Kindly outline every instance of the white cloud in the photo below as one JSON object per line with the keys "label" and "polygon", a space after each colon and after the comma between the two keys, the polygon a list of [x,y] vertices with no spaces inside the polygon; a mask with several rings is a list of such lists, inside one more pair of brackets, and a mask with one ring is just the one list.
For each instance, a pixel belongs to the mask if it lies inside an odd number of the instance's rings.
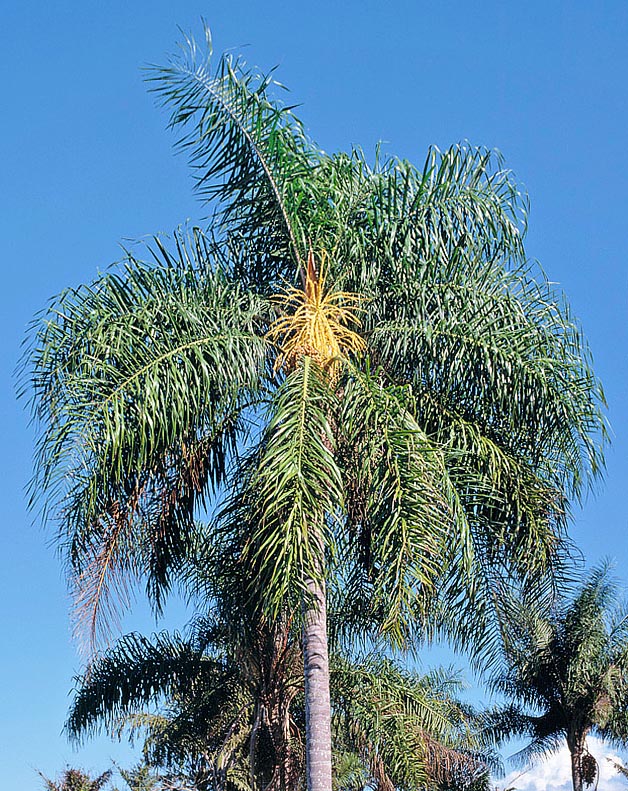
{"label": "white cloud", "polygon": [[[514,771],[508,774],[506,778],[500,780],[497,784],[499,788],[514,788],[518,791],[572,791],[570,760],[569,753],[566,746],[555,754],[549,757],[544,761],[540,761],[531,769],[524,772]],[[619,776],[610,762],[605,759],[611,757],[620,760],[617,755],[608,749],[600,740],[593,738],[588,738],[588,747],[590,751],[598,761],[600,776],[598,787],[601,791],[628,791],[628,780]]]}

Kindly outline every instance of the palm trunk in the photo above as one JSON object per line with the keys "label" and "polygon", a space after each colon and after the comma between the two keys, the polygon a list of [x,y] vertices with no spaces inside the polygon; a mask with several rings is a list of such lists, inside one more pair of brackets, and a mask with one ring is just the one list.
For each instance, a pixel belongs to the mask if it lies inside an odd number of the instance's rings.
{"label": "palm trunk", "polygon": [[583,791],[583,783],[580,762],[581,756],[576,752],[571,752],[571,766],[573,787],[574,791]]}
{"label": "palm trunk", "polygon": [[310,597],[308,608],[304,614],[303,642],[305,687],[306,749],[306,774],[308,791],[332,791],[331,742],[331,717],[326,615],[326,594],[324,580],[308,580],[306,584]]}
{"label": "palm trunk", "polygon": [[572,740],[568,740],[568,746],[570,751],[571,761],[572,782],[574,791],[583,791],[582,762],[582,758],[584,750],[584,743],[578,739],[574,739]]}

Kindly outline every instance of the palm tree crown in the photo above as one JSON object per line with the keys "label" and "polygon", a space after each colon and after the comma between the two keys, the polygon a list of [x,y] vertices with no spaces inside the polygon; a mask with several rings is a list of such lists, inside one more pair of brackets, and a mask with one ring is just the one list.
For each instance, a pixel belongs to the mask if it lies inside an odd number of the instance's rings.
{"label": "palm tree crown", "polygon": [[46,791],[100,791],[108,784],[112,774],[111,770],[106,771],[94,779],[87,773],[78,768],[68,767],[62,772],[59,780],[54,781],[46,777],[40,772]]}
{"label": "palm tree crown", "polygon": [[604,565],[594,570],[572,600],[559,601],[549,616],[541,616],[532,609],[521,608],[513,612],[510,624],[511,633],[506,643],[505,667],[494,679],[495,687],[515,703],[496,714],[495,728],[504,735],[517,734],[531,737],[530,743],[518,756],[525,762],[555,750],[566,741],[571,754],[574,791],[581,791],[583,783],[593,784],[597,773],[595,761],[586,749],[586,737],[590,732],[620,747],[628,742],[628,612],[619,599],[618,588],[610,576],[608,566]]}

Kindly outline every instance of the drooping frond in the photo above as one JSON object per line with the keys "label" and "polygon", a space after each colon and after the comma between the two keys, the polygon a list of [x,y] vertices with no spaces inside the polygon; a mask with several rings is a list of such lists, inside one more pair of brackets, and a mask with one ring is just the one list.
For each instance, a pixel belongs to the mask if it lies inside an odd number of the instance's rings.
{"label": "drooping frond", "polygon": [[[476,590],[490,607],[501,579],[522,574],[525,582],[556,570],[564,544],[570,500],[583,494],[603,466],[601,447],[605,435],[602,392],[592,370],[579,330],[549,287],[535,284],[526,271],[511,272],[502,266],[460,256],[451,260],[422,261],[407,252],[407,271],[368,302],[362,320],[368,351],[393,381],[410,385],[415,397],[414,419],[431,440],[443,448],[448,474],[467,517],[476,559],[481,561],[475,568]],[[471,601],[465,592],[459,600]]]}
{"label": "drooping frond", "polygon": [[404,287],[425,264],[431,261],[446,262],[461,253],[466,259],[479,258],[487,263],[500,260],[520,262],[523,258],[523,239],[528,206],[527,198],[497,152],[460,143],[442,152],[435,147],[430,149],[423,169],[418,169],[408,162],[378,157],[374,167],[367,163],[361,151],[355,149],[350,155],[340,154],[321,163],[329,189],[328,201],[338,215],[333,260],[340,265],[331,272],[351,288],[369,295],[386,284]]}
{"label": "drooping frond", "polygon": [[386,385],[380,373],[352,368],[340,385],[342,393],[335,419],[338,442],[338,456],[345,485],[347,518],[341,529],[338,541],[342,551],[341,563],[348,563],[349,576],[345,583],[352,596],[358,597],[361,588],[370,604],[383,614],[382,630],[399,640],[414,619],[422,620],[427,609],[427,602],[434,596],[436,580],[442,575],[442,560],[457,510],[454,493],[448,487],[442,450],[430,440],[413,418],[412,393],[408,388]]}
{"label": "drooping frond", "polygon": [[318,579],[324,566],[324,555],[330,539],[329,522],[337,517],[343,506],[342,480],[334,455],[334,435],[329,420],[335,406],[335,396],[328,386],[324,372],[307,356],[288,376],[273,396],[268,423],[257,448],[248,461],[244,473],[236,484],[231,500],[222,514],[222,521],[226,529],[244,530],[247,537],[243,553],[244,562],[256,575],[259,596],[276,614],[281,607],[295,602],[292,598],[297,590],[303,592],[306,578]]}
{"label": "drooping frond", "polygon": [[207,694],[210,684],[215,684],[215,694],[220,698],[215,707],[216,713],[234,692],[236,683],[234,675],[228,672],[220,658],[203,655],[202,647],[177,635],[162,633],[149,640],[138,634],[130,634],[120,639],[115,646],[93,663],[85,677],[81,679],[66,725],[69,734],[76,742],[98,733],[101,728],[113,733],[121,718],[142,711],[168,697],[173,701],[184,695]]}
{"label": "drooping frond", "polygon": [[[154,765],[211,779],[217,789],[237,787],[250,791],[256,787],[268,790],[292,787],[303,766],[297,726],[293,718],[293,701],[303,684],[299,641],[285,621],[270,622],[250,605],[243,590],[240,603],[252,620],[242,634],[236,626],[242,613],[234,612],[234,624],[225,611],[233,602],[218,600],[211,616],[197,616],[191,624],[188,638],[162,633],[148,639],[135,634],[124,637],[96,661],[80,680],[66,728],[74,740],[81,740],[103,729],[116,739],[142,740],[144,757]],[[251,783],[250,772],[258,779]]]}
{"label": "drooping frond", "polygon": [[382,293],[379,302],[371,301],[363,320],[367,341],[373,355],[384,362],[393,378],[412,379],[418,394],[426,393],[421,403],[426,418],[446,439],[452,421],[474,423],[486,438],[522,458],[533,471],[564,496],[580,495],[602,467],[596,440],[606,435],[600,409],[604,401],[578,328],[549,286],[535,284],[527,271],[508,272],[500,266],[490,266],[460,258],[447,266],[437,261],[417,269],[412,284]]}
{"label": "drooping frond", "polygon": [[591,369],[590,354],[561,294],[549,285],[541,272],[525,266],[522,242],[527,200],[497,154],[466,145],[431,153],[422,172],[407,163],[385,162],[371,169],[358,152],[322,163],[329,183],[329,202],[340,215],[337,244],[330,259],[330,274],[339,283],[368,297],[361,316],[362,334],[376,363],[383,365],[392,380],[415,382],[417,396],[425,393],[469,422],[479,420],[484,435],[522,451],[534,467],[547,458],[543,471],[552,485],[568,496],[578,496],[601,470],[605,425],[600,411],[605,399]]}
{"label": "drooping frond", "polygon": [[[465,145],[443,152],[431,151],[423,171],[400,161],[380,161],[370,168],[359,151],[321,161],[328,190],[316,243],[330,250],[330,274],[339,286],[368,296],[362,304],[360,332],[374,366],[381,367],[388,381],[411,389],[414,421],[443,455],[450,494],[456,502],[466,539],[442,562],[455,572],[449,582],[450,610],[464,604],[485,623],[482,651],[486,656],[499,641],[499,615],[494,607],[502,582],[543,589],[544,597],[562,572],[570,500],[582,496],[602,469],[606,431],[602,412],[604,398],[580,330],[559,293],[548,284],[541,273],[525,265],[523,245],[527,199],[495,153]],[[454,637],[469,646],[479,633],[469,633],[469,640],[458,630]],[[460,585],[461,561],[469,584]]]}
{"label": "drooping frond", "polygon": [[153,265],[144,264],[130,253],[123,270],[103,276],[91,286],[64,293],[34,326],[26,385],[32,388],[35,415],[42,427],[33,495],[59,507],[61,536],[78,590],[84,620],[93,639],[109,585],[138,571],[149,572],[149,589],[158,603],[160,589],[167,585],[168,569],[183,551],[196,509],[221,484],[239,437],[246,428],[242,414],[266,372],[265,303],[230,279],[202,236],[198,235],[189,244],[179,236],[173,253],[156,239]]}
{"label": "drooping frond", "polygon": [[211,62],[211,42],[208,30],[206,53],[200,54],[193,39],[187,39],[184,57],[172,60],[168,66],[150,68],[148,78],[151,89],[171,112],[170,126],[185,129],[178,142],[179,148],[187,152],[194,171],[197,191],[203,200],[217,204],[218,220],[227,233],[253,240],[263,256],[255,262],[257,270],[242,273],[243,277],[251,277],[259,288],[278,278],[292,279],[303,258],[302,233],[295,210],[318,154],[306,137],[300,122],[293,116],[292,109],[271,98],[268,91],[275,85],[271,74],[265,76],[249,69],[242,60],[223,55],[214,68]]}

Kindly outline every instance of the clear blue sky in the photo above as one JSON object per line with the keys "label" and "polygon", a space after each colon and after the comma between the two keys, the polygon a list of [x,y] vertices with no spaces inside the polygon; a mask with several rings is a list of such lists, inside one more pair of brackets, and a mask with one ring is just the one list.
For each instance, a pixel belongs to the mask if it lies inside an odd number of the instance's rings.
{"label": "clear blue sky", "polygon": [[[616,558],[620,575],[628,579],[627,509],[625,503],[628,463],[627,347],[628,241],[628,3],[616,2],[395,2],[320,0],[315,3],[153,1],[32,2],[6,4],[1,19],[0,225],[4,292],[1,371],[2,507],[0,698],[0,775],[5,788],[29,790],[41,787],[34,767],[54,775],[67,761],[102,770],[109,755],[126,755],[102,740],[83,753],[73,754],[60,734],[78,658],[70,640],[67,598],[60,564],[46,536],[27,513],[23,488],[30,475],[32,438],[22,406],[15,404],[13,374],[27,323],[53,293],[91,279],[119,256],[119,241],[174,229],[179,222],[200,217],[184,160],[173,155],[164,117],[146,93],[140,70],[144,64],[162,62],[179,37],[177,26],[200,33],[201,15],[212,25],[216,51],[232,48],[263,69],[279,64],[279,79],[290,87],[308,129],[323,148],[331,151],[359,144],[368,152],[382,139],[388,151],[421,162],[430,143],[443,147],[462,139],[500,149],[532,197],[528,251],[563,288],[582,323],[607,393],[613,437],[606,484],[578,516],[571,532],[591,563],[608,554]],[[126,626],[152,628],[144,607]]]}

